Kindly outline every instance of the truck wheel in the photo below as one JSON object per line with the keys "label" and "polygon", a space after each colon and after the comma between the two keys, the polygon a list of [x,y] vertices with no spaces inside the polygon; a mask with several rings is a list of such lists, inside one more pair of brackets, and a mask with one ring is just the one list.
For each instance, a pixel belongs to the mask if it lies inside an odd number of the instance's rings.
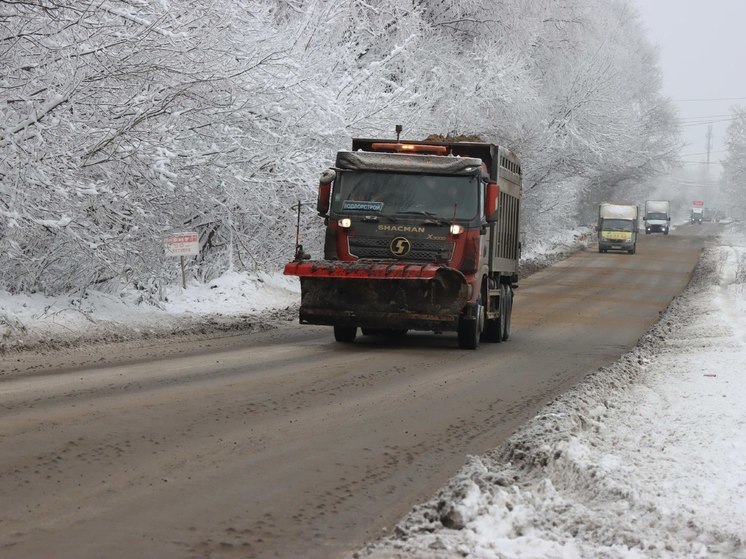
{"label": "truck wheel", "polygon": [[628,253],[631,254],[635,254],[636,250],[636,248],[634,245],[633,248],[628,250]]}
{"label": "truck wheel", "polygon": [[458,330],[458,344],[461,349],[476,349],[479,345],[484,323],[484,308],[482,304],[481,292],[477,300],[476,317],[473,321],[462,318],[459,319]]}
{"label": "truck wheel", "polygon": [[505,293],[505,309],[504,313],[503,324],[502,341],[507,341],[510,336],[510,331],[512,311],[513,301],[513,291],[510,286],[506,286]]}
{"label": "truck wheel", "polygon": [[350,343],[354,342],[357,332],[357,327],[353,326],[334,326],[334,337],[337,342]]}
{"label": "truck wheel", "polygon": [[502,283],[499,287],[499,316],[493,319],[485,319],[484,329],[481,335],[481,341],[491,343],[498,343],[502,341],[503,337],[503,326],[505,314],[505,287]]}

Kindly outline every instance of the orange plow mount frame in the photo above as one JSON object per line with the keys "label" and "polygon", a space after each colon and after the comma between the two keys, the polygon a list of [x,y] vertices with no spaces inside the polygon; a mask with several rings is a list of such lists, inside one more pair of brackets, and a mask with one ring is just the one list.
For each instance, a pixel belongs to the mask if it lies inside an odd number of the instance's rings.
{"label": "orange plow mount frame", "polygon": [[300,323],[371,328],[394,328],[445,331],[457,330],[460,316],[468,300],[468,286],[465,276],[458,270],[442,265],[398,262],[360,261],[351,262],[335,261],[294,261],[285,266],[284,274],[299,276],[301,284]]}

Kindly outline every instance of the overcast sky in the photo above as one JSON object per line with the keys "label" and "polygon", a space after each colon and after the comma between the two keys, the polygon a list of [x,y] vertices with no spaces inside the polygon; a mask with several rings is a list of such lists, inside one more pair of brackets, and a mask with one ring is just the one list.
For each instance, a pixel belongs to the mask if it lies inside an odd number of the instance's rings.
{"label": "overcast sky", "polygon": [[649,38],[659,47],[661,65],[664,75],[664,91],[677,103],[684,126],[685,140],[689,144],[682,153],[686,161],[705,161],[707,122],[713,122],[713,143],[710,161],[722,158],[723,141],[730,109],[735,105],[746,106],[746,73],[743,68],[746,57],[746,34],[743,29],[746,18],[746,0],[737,0],[635,0],[649,31]]}

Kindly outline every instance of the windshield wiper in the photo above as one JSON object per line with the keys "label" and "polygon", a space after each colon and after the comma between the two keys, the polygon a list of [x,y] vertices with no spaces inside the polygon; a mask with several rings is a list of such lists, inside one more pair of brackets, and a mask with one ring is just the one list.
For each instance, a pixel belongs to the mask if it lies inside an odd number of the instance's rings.
{"label": "windshield wiper", "polygon": [[423,220],[423,224],[442,225],[447,225],[449,222],[445,220],[445,219],[430,212],[422,210],[411,210],[407,211],[400,211],[396,212],[396,215],[411,215],[424,216],[428,219]]}
{"label": "windshield wiper", "polygon": [[430,212],[423,210],[406,210],[402,211],[397,211],[396,214],[399,215],[423,215],[429,217],[437,217],[436,215]]}

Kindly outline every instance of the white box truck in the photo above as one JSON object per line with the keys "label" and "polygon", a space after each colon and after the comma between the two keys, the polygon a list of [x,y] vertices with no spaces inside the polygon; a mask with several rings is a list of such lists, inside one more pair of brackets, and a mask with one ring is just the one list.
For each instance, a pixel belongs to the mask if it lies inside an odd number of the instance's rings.
{"label": "white box truck", "polygon": [[661,233],[668,235],[670,227],[670,201],[666,200],[647,200],[645,203],[645,212],[643,218],[645,225],[645,230],[646,234],[656,233]]}

